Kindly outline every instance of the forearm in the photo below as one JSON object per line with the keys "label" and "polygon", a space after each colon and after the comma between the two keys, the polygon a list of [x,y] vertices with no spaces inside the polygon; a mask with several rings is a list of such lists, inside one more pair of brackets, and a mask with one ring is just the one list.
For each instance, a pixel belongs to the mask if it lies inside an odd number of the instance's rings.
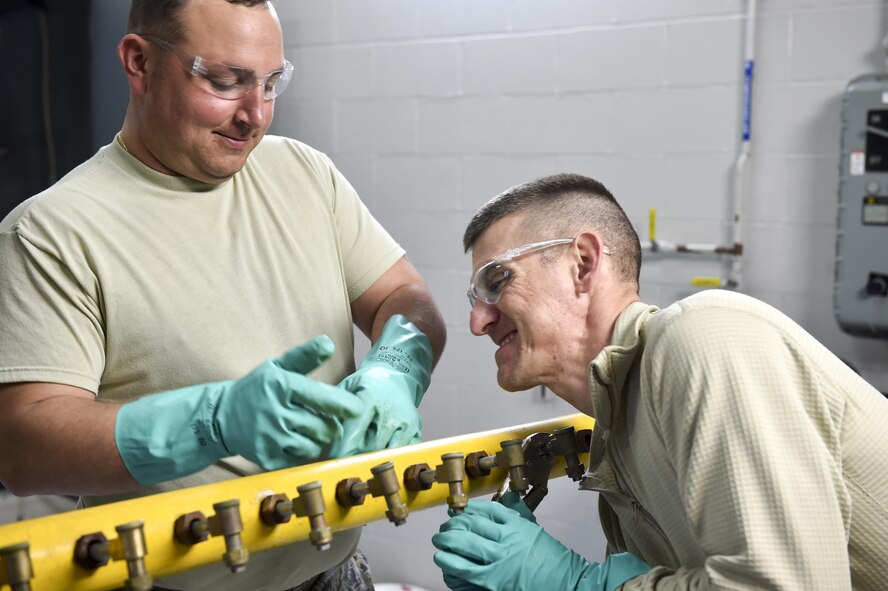
{"label": "forearm", "polygon": [[433,353],[433,367],[442,354],[446,340],[446,330],[443,319],[427,288],[422,284],[408,284],[400,287],[391,293],[381,304],[374,318],[371,334],[371,341],[375,342],[389,318],[396,314],[401,314],[407,318],[421,330],[429,340]]}
{"label": "forearm", "polygon": [[423,278],[406,258],[402,258],[351,304],[353,320],[356,326],[375,344],[389,319],[394,315],[401,314],[422,331],[429,340],[432,350],[432,367],[436,364],[443,351],[446,339],[446,329],[440,313]]}
{"label": "forearm", "polygon": [[7,489],[19,496],[38,494],[102,495],[133,490],[139,486],[127,470],[117,450],[114,438],[115,419],[119,405],[96,402],[92,393],[76,388],[55,384],[26,383],[0,386],[0,447],[5,451],[0,456],[0,480]]}

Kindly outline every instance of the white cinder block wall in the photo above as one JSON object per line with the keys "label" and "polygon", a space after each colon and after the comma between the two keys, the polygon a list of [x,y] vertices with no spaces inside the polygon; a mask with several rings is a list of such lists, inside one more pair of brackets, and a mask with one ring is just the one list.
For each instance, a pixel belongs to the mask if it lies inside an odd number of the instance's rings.
{"label": "white cinder block wall", "polygon": [[[573,411],[549,393],[504,394],[496,385],[492,343],[468,333],[465,295],[470,265],[459,244],[466,224],[479,205],[508,186],[545,174],[569,170],[598,178],[615,193],[646,240],[649,208],[657,208],[659,240],[725,243],[733,172],[740,136],[745,1],[739,0],[303,0],[278,3],[288,55],[296,66],[294,83],[278,101],[273,132],[294,136],[330,154],[428,280],[448,322],[449,342],[422,407],[428,439],[547,418]],[[887,2],[878,0],[760,0],[756,28],[756,71],[753,110],[753,181],[745,218],[744,290],[788,313],[839,355],[851,361],[881,390],[888,390],[888,342],[852,337],[839,332],[832,311],[832,299],[841,97],[847,83],[855,76],[884,69]],[[442,507],[415,514],[399,529],[383,521],[367,527],[362,546],[371,558],[377,581],[397,580],[443,590],[429,538],[446,516]],[[590,559],[602,558],[603,547],[593,495],[575,492],[565,482],[541,508],[544,526]],[[646,257],[642,275],[642,299],[661,306],[693,292],[691,277],[720,274],[719,263],[699,259]]]}

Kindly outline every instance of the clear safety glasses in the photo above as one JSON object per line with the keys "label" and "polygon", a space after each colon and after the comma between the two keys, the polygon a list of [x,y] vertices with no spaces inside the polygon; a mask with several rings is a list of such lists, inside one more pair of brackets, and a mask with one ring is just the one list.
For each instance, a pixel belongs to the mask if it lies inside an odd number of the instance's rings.
{"label": "clear safety glasses", "polygon": [[[467,295],[472,309],[479,300],[488,304],[493,305],[499,302],[505,289],[513,279],[513,272],[505,266],[516,258],[556,246],[571,243],[576,239],[573,238],[561,238],[526,244],[510,249],[500,255],[493,258],[481,266],[473,275]],[[603,252],[609,255],[614,253],[615,249],[604,245]]]}
{"label": "clear safety glasses", "polygon": [[161,48],[174,54],[185,69],[193,76],[199,79],[206,91],[219,98],[227,100],[236,100],[245,96],[258,86],[263,87],[263,100],[270,101],[280,95],[288,85],[294,68],[290,62],[285,59],[283,69],[274,71],[262,76],[257,76],[253,70],[209,61],[199,56],[191,55],[159,37],[148,34],[139,34],[145,39]]}

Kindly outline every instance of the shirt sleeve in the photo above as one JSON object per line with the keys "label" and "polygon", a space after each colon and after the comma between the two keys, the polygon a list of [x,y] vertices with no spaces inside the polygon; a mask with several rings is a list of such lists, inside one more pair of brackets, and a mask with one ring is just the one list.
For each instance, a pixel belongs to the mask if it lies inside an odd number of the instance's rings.
{"label": "shirt sleeve", "polygon": [[339,230],[340,246],[349,300],[353,301],[361,295],[405,254],[404,250],[372,215],[345,176],[328,160],[334,193],[334,217]]}
{"label": "shirt sleeve", "polygon": [[842,480],[839,409],[830,406],[823,377],[790,333],[760,315],[734,310],[704,308],[684,311],[663,323],[662,328],[650,335],[646,350],[654,416],[675,472],[689,524],[707,558],[700,573],[684,569],[672,576],[659,573],[656,589],[697,588],[768,589],[851,589],[846,524],[851,505]]}
{"label": "shirt sleeve", "polygon": [[27,219],[0,232],[0,335],[0,382],[8,383],[32,381],[60,383],[96,392],[104,365],[104,331],[95,278],[91,278],[87,265],[69,266],[59,253],[71,245],[72,237],[60,229],[46,230],[36,221]]}

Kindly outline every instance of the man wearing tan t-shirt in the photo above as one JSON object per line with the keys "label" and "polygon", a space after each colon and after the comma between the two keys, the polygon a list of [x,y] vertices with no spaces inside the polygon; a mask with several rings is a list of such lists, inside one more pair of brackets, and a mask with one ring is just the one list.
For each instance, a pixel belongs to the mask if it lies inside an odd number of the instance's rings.
{"label": "man wearing tan t-shirt", "polygon": [[[292,65],[284,59],[280,24],[271,3],[253,0],[134,1],[118,53],[131,88],[124,126],[115,140],[52,187],[22,204],[0,223],[0,447],[0,482],[15,494],[76,494],[88,505],[416,442],[422,436],[418,408],[445,340],[444,324],[422,278],[326,156],[296,141],[267,135],[275,100],[291,78]],[[356,548],[359,530],[338,533],[329,551],[319,555],[307,541],[257,554],[246,572],[233,577],[221,563],[157,581],[160,588],[188,590],[372,588],[365,561]],[[353,353],[353,325],[371,338],[372,348],[356,369]]]}

